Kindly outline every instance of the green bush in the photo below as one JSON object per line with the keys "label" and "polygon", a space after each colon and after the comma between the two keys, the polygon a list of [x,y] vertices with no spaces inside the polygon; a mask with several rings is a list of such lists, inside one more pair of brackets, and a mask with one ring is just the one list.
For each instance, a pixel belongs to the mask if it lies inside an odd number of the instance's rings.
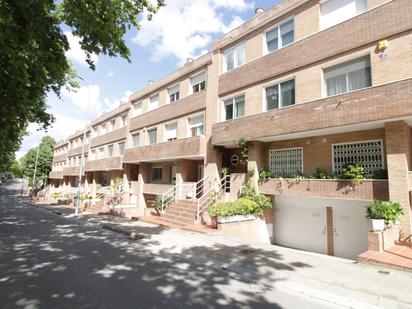
{"label": "green bush", "polygon": [[397,223],[404,214],[404,210],[400,204],[396,202],[376,200],[371,203],[365,206],[366,212],[366,217],[369,219],[384,219],[386,224],[393,223]]}
{"label": "green bush", "polygon": [[269,179],[273,177],[273,175],[271,171],[270,170],[264,171],[266,170],[262,170],[259,174],[259,179],[263,181],[267,181]]}
{"label": "green bush", "polygon": [[62,198],[63,196],[63,194],[61,193],[53,193],[49,195],[49,198],[55,198],[53,199]]}
{"label": "green bush", "polygon": [[262,213],[262,208],[255,202],[247,198],[241,198],[237,200],[229,202],[220,202],[213,205],[208,208],[208,212],[211,217],[225,217],[239,215],[256,215]]}
{"label": "green bush", "polygon": [[80,196],[80,200],[82,201],[91,200],[93,199],[93,196],[89,193],[85,194],[84,194]]}
{"label": "green bush", "polygon": [[174,200],[173,196],[169,196],[164,198],[164,201],[162,197],[163,196],[157,196],[155,200],[154,199],[154,204],[156,208],[160,210],[162,207],[162,203],[163,201],[166,206],[166,204],[174,202]]}
{"label": "green bush", "polygon": [[348,163],[343,166],[342,172],[340,176],[340,179],[347,179],[352,181],[352,183],[361,183],[364,179],[365,181],[366,175],[365,170],[363,166],[359,164],[353,163]]}
{"label": "green bush", "polygon": [[253,201],[258,204],[259,207],[263,209],[272,207],[272,203],[270,198],[262,194],[256,192],[256,189],[252,184],[248,183],[247,185],[243,186],[240,194],[240,198],[247,198]]}
{"label": "green bush", "polygon": [[326,171],[320,168],[316,168],[314,173],[312,175],[313,178],[318,179],[331,179],[336,178],[336,175],[330,174]]}
{"label": "green bush", "polygon": [[373,179],[388,179],[388,171],[385,169],[380,169],[373,171]]}

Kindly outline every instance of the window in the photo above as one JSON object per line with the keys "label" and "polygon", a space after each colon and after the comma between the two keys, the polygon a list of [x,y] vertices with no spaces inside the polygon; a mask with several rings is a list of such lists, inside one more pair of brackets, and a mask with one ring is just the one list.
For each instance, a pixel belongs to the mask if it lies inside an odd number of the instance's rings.
{"label": "window", "polygon": [[244,95],[242,95],[224,101],[224,110],[225,120],[235,119],[241,117],[243,117],[245,113],[245,104]]}
{"label": "window", "polygon": [[111,129],[112,131],[115,130],[116,126],[116,119],[114,119],[110,121],[111,125]]}
{"label": "window", "polygon": [[371,176],[375,170],[384,169],[383,140],[368,140],[368,141],[334,144],[332,145],[333,161],[333,172],[340,174],[345,164],[350,163],[356,163],[361,164],[364,168],[367,175]]}
{"label": "window", "polygon": [[176,140],[177,136],[177,122],[174,123],[166,125],[166,140],[169,141]]}
{"label": "window", "polygon": [[321,15],[320,20],[320,26],[321,30],[325,29],[349,19],[367,10],[367,0],[329,0],[321,3],[320,6]]}
{"label": "window", "polygon": [[269,87],[265,89],[266,107],[265,107],[267,111],[295,104],[295,83],[294,79],[289,81],[283,82]]}
{"label": "window", "polygon": [[240,45],[231,49],[224,53],[224,72],[232,70],[241,65],[245,63],[246,46],[244,43]]}
{"label": "window", "polygon": [[105,134],[106,132],[106,123],[105,123],[101,125],[101,130],[100,134]]}
{"label": "window", "polygon": [[179,84],[174,86],[170,88],[169,88],[168,92],[169,94],[170,102],[173,102],[179,100],[179,94],[180,96],[179,89]]}
{"label": "window", "polygon": [[125,114],[121,116],[123,126],[127,126],[128,125],[128,121],[127,114]]}
{"label": "window", "polygon": [[204,115],[200,115],[192,118],[189,118],[189,136],[193,137],[200,136],[203,134],[203,130],[204,126],[203,121],[204,123]]}
{"label": "window", "polygon": [[152,181],[155,182],[160,182],[162,179],[162,167],[153,167],[152,170]]}
{"label": "window", "polygon": [[193,93],[201,91],[205,89],[206,88],[205,79],[205,72],[203,72],[191,78],[191,83],[193,91]]}
{"label": "window", "polygon": [[132,136],[132,141],[133,147],[138,147],[140,143],[140,134],[138,133],[134,134]]}
{"label": "window", "polygon": [[125,151],[125,142],[122,142],[118,144],[119,150],[119,155],[123,155]]}
{"label": "window", "polygon": [[112,157],[113,157],[113,145],[109,145],[107,149],[107,153],[109,158]]}
{"label": "window", "polygon": [[303,148],[297,147],[299,148],[277,149],[273,149],[269,150],[269,168],[273,175],[277,177],[281,176],[284,177],[292,177],[303,173]]}
{"label": "window", "polygon": [[270,53],[279,49],[294,42],[294,20],[292,19],[281,24],[277,27],[270,30],[266,32],[265,36],[266,40],[266,51]]}
{"label": "window", "polygon": [[101,159],[105,158],[104,157],[104,147],[100,147],[99,150],[98,158]]}
{"label": "window", "polygon": [[148,145],[156,144],[157,140],[157,129],[155,128],[153,129],[151,129],[147,131],[148,139],[147,141]]}
{"label": "window", "polygon": [[133,115],[134,117],[142,114],[142,102],[138,102],[134,104],[134,110]]}
{"label": "window", "polygon": [[370,57],[366,56],[351,61],[328,68],[324,70],[324,75],[326,92],[327,96],[331,96],[371,86],[372,85],[371,76],[371,72]]}
{"label": "window", "polygon": [[149,98],[149,111],[155,109],[159,106],[159,94],[158,94],[156,95],[155,95]]}
{"label": "window", "polygon": [[91,152],[91,156],[90,159],[92,160],[96,159],[96,151],[94,148]]}

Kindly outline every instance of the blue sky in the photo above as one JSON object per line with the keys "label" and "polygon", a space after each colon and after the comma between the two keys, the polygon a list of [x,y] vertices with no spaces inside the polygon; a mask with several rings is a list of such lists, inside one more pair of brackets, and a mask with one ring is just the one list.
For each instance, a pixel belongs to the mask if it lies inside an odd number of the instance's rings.
{"label": "blue sky", "polygon": [[[77,92],[68,92],[64,89],[61,100],[53,94],[49,95],[47,100],[49,111],[55,115],[57,122],[46,132],[37,130],[36,125],[30,125],[29,130],[30,134],[24,138],[21,149],[17,154],[18,159],[31,148],[36,147],[42,136],[48,134],[59,140],[84,127],[85,123],[100,115],[103,111],[108,111],[114,108],[122,101],[126,101],[129,95],[147,85],[148,80],[156,80],[179,68],[187,57],[197,57],[211,49],[211,42],[253,16],[256,7],[268,8],[280,1],[276,0],[166,0],[166,7],[161,8],[160,12],[154,16],[152,20],[143,19],[141,30],[134,29],[128,32],[125,37],[126,42],[131,51],[131,63],[121,58],[113,58],[105,56],[95,56],[96,64],[96,71],[90,70],[84,61],[85,57],[77,44],[78,38],[72,36],[68,29],[63,29],[68,37],[71,48],[67,55],[71,60],[78,74],[85,78],[88,82],[80,81],[81,87]],[[90,106],[87,112],[87,104],[88,88],[90,92]]]}

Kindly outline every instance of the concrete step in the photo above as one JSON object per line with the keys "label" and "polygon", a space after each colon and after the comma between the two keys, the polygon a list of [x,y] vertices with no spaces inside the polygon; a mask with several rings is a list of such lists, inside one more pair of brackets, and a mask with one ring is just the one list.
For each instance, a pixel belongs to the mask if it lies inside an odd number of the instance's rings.
{"label": "concrete step", "polygon": [[196,215],[195,214],[194,212],[183,212],[172,209],[169,209],[164,213],[177,216],[181,217],[190,218],[191,218]]}
{"label": "concrete step", "polygon": [[195,213],[197,209],[196,207],[191,207],[193,206],[188,207],[177,205],[170,205],[170,206],[165,209],[168,210],[173,210],[181,212],[191,213]]}
{"label": "concrete step", "polygon": [[182,217],[166,213],[161,217],[161,218],[169,222],[183,225],[192,224],[194,224],[195,220],[195,218],[194,216],[190,218],[191,217]]}
{"label": "concrete step", "polygon": [[197,201],[196,200],[192,200],[189,199],[185,200],[177,200],[173,203],[175,204],[184,205],[193,206],[197,205]]}

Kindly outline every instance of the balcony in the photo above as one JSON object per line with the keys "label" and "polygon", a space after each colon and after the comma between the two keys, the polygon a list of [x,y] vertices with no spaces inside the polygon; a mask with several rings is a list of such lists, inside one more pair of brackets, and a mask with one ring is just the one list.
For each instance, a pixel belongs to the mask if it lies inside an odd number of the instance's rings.
{"label": "balcony", "polygon": [[412,28],[411,5],[409,0],[400,0],[389,2],[370,10],[351,19],[296,42],[275,52],[271,53],[224,74],[219,77],[219,87],[218,92],[220,96],[243,89],[252,85],[275,78],[277,76],[292,72],[297,69],[317,63],[355,49],[369,45],[375,44],[380,40],[411,29]]}
{"label": "balcony", "polygon": [[190,114],[201,110],[206,108],[206,91],[198,92],[174,102],[164,105],[156,109],[135,117],[130,120],[129,130],[132,131],[159,123],[182,116],[183,115]]}
{"label": "balcony", "polygon": [[[76,156],[80,156],[82,152],[82,146],[78,147],[77,147],[69,150],[68,155],[69,157]],[[87,153],[88,152],[88,148],[89,146],[87,143],[84,148],[84,153]]]}
{"label": "balcony", "polygon": [[85,171],[99,171],[116,170],[120,170],[123,168],[122,163],[122,159],[121,155],[116,157],[107,158],[103,159],[93,160],[86,161]]}
{"label": "balcony", "polygon": [[401,81],[368,88],[350,93],[317,100],[232,120],[218,123],[213,126],[212,141],[213,145],[232,145],[233,141],[242,136],[251,141],[256,140],[267,141],[283,135],[342,126],[357,125],[359,129],[366,129],[365,123],[374,122],[375,127],[383,127],[384,122],[391,119],[412,117],[412,78]]}
{"label": "balcony", "polygon": [[50,171],[49,174],[48,178],[51,179],[63,179],[63,172],[61,171]]}
{"label": "balcony", "polygon": [[205,139],[204,135],[199,137],[193,137],[166,142],[134,148],[126,150],[123,159],[124,164],[125,163],[152,162],[173,160],[180,159],[200,159],[204,157],[205,149]]}
{"label": "balcony", "polygon": [[60,162],[65,162],[67,158],[67,157],[68,156],[66,152],[65,154],[57,155],[53,157],[53,163]]}
{"label": "balcony", "polygon": [[359,184],[352,186],[350,181],[329,179],[303,179],[299,180],[295,179],[270,179],[262,184],[260,191],[265,194],[270,195],[296,196],[312,198],[319,197],[319,198],[348,199],[352,199],[369,201],[376,200],[389,200],[389,194],[388,181],[384,180],[366,180]]}
{"label": "balcony", "polygon": [[96,137],[92,138],[89,146],[93,148],[101,145],[107,144],[126,139],[127,131],[127,127],[122,127],[122,128],[112,131]]}
{"label": "balcony", "polygon": [[[63,168],[63,176],[79,176],[80,168],[80,166],[75,166],[73,167],[67,167]],[[83,169],[83,174],[81,175],[84,175],[84,171]]]}

